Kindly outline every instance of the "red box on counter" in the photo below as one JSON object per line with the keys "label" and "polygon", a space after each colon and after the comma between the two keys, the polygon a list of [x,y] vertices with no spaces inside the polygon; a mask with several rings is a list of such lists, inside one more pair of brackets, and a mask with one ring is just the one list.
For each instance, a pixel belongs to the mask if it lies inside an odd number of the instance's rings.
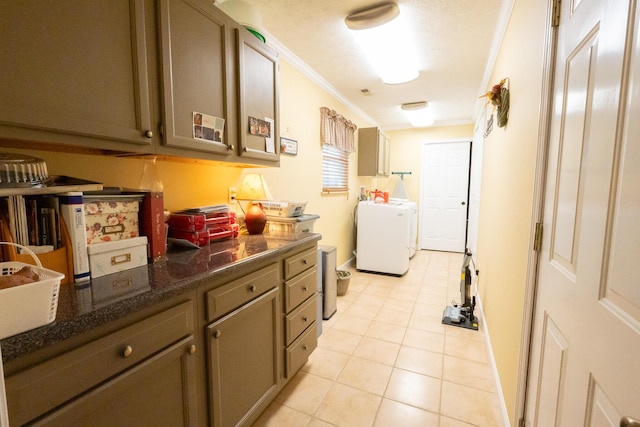
{"label": "red box on counter", "polygon": [[235,212],[230,212],[228,206],[223,205],[205,207],[190,209],[171,214],[168,220],[169,230],[169,238],[184,240],[194,245],[203,246],[213,242],[236,238],[238,237],[239,229],[236,218]]}
{"label": "red box on counter", "polygon": [[212,242],[220,241],[239,237],[238,236],[239,230],[239,224],[228,224],[218,227],[202,230],[194,231],[178,230],[170,228],[169,231],[169,238],[185,240],[197,246],[204,246]]}

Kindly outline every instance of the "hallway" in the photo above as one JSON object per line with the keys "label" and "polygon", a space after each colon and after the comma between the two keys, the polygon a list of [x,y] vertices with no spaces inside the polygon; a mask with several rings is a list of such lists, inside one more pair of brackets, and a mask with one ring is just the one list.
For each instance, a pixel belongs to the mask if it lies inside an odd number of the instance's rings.
{"label": "hallway", "polygon": [[482,318],[479,332],[441,324],[443,309],[453,300],[460,301],[459,286],[462,254],[441,252],[419,251],[412,260],[409,272],[402,278],[359,272],[351,269],[352,277],[347,295],[338,298],[338,312],[329,320],[323,322],[323,330],[316,349],[308,362],[253,426],[291,427],[356,426],[393,427],[466,427],[470,426],[501,427],[504,423],[488,351]]}

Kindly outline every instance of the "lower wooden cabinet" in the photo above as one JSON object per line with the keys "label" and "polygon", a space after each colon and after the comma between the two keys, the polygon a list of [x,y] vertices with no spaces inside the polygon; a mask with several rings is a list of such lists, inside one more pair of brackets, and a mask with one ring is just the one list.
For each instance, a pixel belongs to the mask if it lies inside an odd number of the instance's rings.
{"label": "lower wooden cabinet", "polygon": [[168,426],[193,426],[197,417],[195,380],[196,372],[194,336],[190,336],[163,351],[77,399],[30,425],[41,426],[111,427]]}
{"label": "lower wooden cabinet", "polygon": [[317,344],[316,330],[317,318],[315,289],[317,277],[316,241],[300,250],[278,255],[257,267],[203,283],[199,288],[118,320],[116,324],[106,324],[73,338],[5,365],[7,398],[10,426],[110,426],[207,426],[221,427],[250,426],[275,398],[277,394],[305,363]]}
{"label": "lower wooden cabinet", "polygon": [[249,425],[265,409],[277,392],[280,382],[281,350],[281,305],[279,288],[277,287],[244,305],[207,327],[209,350],[210,390],[212,425],[218,427]]}
{"label": "lower wooden cabinet", "polygon": [[[189,299],[139,320],[125,327],[52,358],[41,361],[18,373],[6,377],[7,400],[10,426],[34,425],[58,426],[137,426],[146,425],[185,426],[192,425],[197,412],[196,397],[196,355],[194,303]],[[146,419],[162,421],[155,423]]]}

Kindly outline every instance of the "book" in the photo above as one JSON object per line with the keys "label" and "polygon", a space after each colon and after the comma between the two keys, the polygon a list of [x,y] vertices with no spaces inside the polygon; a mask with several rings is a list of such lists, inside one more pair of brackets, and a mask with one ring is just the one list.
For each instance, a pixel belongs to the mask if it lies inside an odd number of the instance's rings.
{"label": "book", "polygon": [[74,281],[79,282],[89,281],[90,277],[89,261],[88,257],[83,196],[81,192],[70,192],[58,195],[60,210],[60,214],[63,218],[67,226],[70,235],[72,255],[73,255]]}
{"label": "book", "polygon": [[144,192],[144,197],[140,209],[140,226],[143,235],[147,236],[148,240],[148,257],[151,262],[156,262],[166,255],[167,230],[165,226],[164,217],[164,201],[162,192]]}

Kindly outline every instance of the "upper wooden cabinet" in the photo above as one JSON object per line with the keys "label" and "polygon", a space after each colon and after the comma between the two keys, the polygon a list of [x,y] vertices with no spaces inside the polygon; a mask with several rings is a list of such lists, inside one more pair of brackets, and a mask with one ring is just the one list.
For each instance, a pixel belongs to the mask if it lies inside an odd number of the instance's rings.
{"label": "upper wooden cabinet", "polygon": [[[278,58],[276,53],[207,0],[116,0],[108,1],[88,0],[78,4],[69,0],[62,0],[45,5],[38,2],[0,2],[0,57],[0,139],[6,141],[23,141],[71,146],[115,152],[141,154],[150,153],[180,157],[271,166],[279,166],[278,109]],[[194,126],[194,113],[225,120],[218,133]],[[268,138],[249,132],[249,117],[273,120]]]}
{"label": "upper wooden cabinet", "polygon": [[135,152],[151,152],[155,130],[150,93],[148,46],[154,40],[148,33],[149,25],[154,26],[153,4],[144,0],[76,1],[67,0],[51,2],[25,1],[4,1],[0,3],[0,76],[0,138],[77,145],[94,148]]}
{"label": "upper wooden cabinet", "polygon": [[[234,90],[234,68],[232,52],[233,46],[231,38],[235,37],[233,25],[223,13],[210,2],[205,4],[184,0],[161,0],[160,5],[161,54],[163,125],[163,139],[158,149],[159,153],[172,154],[181,154],[180,150],[170,150],[172,148],[197,150],[230,157],[234,154],[235,146],[234,141],[237,137],[233,94]],[[223,119],[225,123],[221,137],[210,140],[194,138],[194,112]]]}
{"label": "upper wooden cabinet", "polygon": [[389,176],[390,172],[390,141],[386,134],[378,128],[361,128],[358,132],[358,176]]}
{"label": "upper wooden cabinet", "polygon": [[[244,159],[253,159],[279,163],[280,148],[278,127],[279,117],[279,71],[277,54],[248,31],[236,29],[237,34],[239,81],[239,130],[240,156]],[[251,128],[251,122],[256,123],[253,119],[261,120],[270,124],[269,132],[270,138],[263,137],[261,131],[257,136]]]}

